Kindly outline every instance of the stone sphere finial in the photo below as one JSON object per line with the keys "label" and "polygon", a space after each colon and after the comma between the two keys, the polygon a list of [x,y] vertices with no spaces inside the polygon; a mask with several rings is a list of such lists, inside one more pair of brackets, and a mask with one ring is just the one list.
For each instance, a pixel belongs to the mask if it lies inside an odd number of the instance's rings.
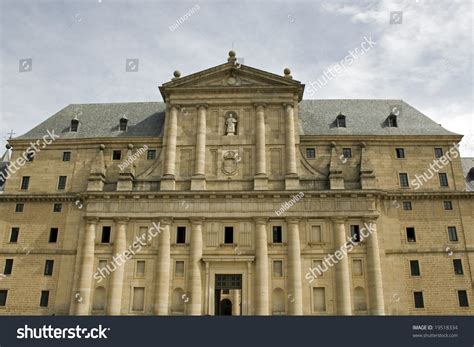
{"label": "stone sphere finial", "polygon": [[175,78],[180,78],[181,74],[182,73],[178,70],[175,70],[173,74]]}
{"label": "stone sphere finial", "polygon": [[291,74],[291,70],[289,68],[285,68],[284,71],[284,73],[285,77],[290,78],[292,78]]}
{"label": "stone sphere finial", "polygon": [[99,149],[102,151],[106,149],[104,148],[106,148],[104,144],[100,144]]}
{"label": "stone sphere finial", "polygon": [[134,148],[133,144],[128,144],[127,147],[129,150],[133,149]]}
{"label": "stone sphere finial", "polygon": [[235,51],[232,50],[230,51],[229,52],[228,62],[235,62],[236,60],[236,55]]}
{"label": "stone sphere finial", "polygon": [[11,145],[7,143],[5,147],[7,148],[5,149],[10,149],[13,147]]}

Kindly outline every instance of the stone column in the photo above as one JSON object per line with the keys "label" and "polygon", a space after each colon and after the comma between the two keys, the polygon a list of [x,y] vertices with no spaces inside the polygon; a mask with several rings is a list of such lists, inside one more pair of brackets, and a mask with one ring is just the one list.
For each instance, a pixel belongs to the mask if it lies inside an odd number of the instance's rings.
{"label": "stone column", "polygon": [[255,315],[269,315],[269,287],[268,260],[267,237],[267,219],[256,219],[255,226],[256,263],[255,282]]}
{"label": "stone column", "polygon": [[167,116],[165,157],[164,160],[164,169],[163,176],[161,183],[161,190],[175,190],[175,176],[176,154],[177,128],[178,106],[171,105]]}
{"label": "stone column", "polygon": [[168,315],[169,311],[169,297],[170,275],[171,268],[170,264],[171,260],[170,249],[170,235],[171,221],[166,220],[162,220],[160,224],[162,227],[159,237],[157,267],[157,273],[155,295],[155,315]]}
{"label": "stone column", "polygon": [[187,311],[188,315],[202,315],[202,290],[201,269],[201,265],[203,250],[202,228],[203,220],[192,220],[192,225],[190,251],[188,270],[187,276],[188,290],[190,294],[190,299],[187,305]]}
{"label": "stone column", "polygon": [[[367,255],[368,277],[369,290],[370,310],[370,315],[385,315],[384,300],[382,277],[381,263],[378,239],[378,235],[375,221],[365,221],[365,226],[370,226],[372,232],[367,239]],[[368,231],[364,232],[368,234]]]}
{"label": "stone column", "polygon": [[[343,255],[342,257],[335,266],[336,292],[336,313],[339,315],[352,315],[351,290],[351,281],[349,269],[349,261],[347,255]],[[344,220],[333,220],[335,245],[336,252],[343,247],[347,240]]]}
{"label": "stone column", "polygon": [[232,299],[232,316],[240,316],[241,312],[240,307],[240,290],[238,289],[233,289],[232,291],[231,289]]}
{"label": "stone column", "polygon": [[93,282],[94,252],[95,254],[95,238],[98,219],[88,219],[87,222],[86,229],[83,236],[81,253],[80,258],[81,263],[80,268],[79,278],[77,291],[74,293],[75,307],[75,315],[90,315],[90,305],[91,293]]}
{"label": "stone column", "polygon": [[[125,263],[117,263],[115,271],[111,273],[110,277],[108,298],[107,303],[107,315],[120,315],[121,312],[122,295]],[[118,258],[123,255],[126,248],[126,239],[127,219],[116,221],[116,234],[114,240],[113,256],[123,261],[123,258]]]}
{"label": "stone column", "polygon": [[265,119],[265,104],[255,104],[256,111],[255,132],[256,152],[255,163],[254,190],[268,190],[268,180],[266,164],[266,142]]}
{"label": "stone column", "polygon": [[207,109],[207,105],[199,105],[198,108],[197,127],[196,134],[195,157],[195,163],[194,174],[191,180],[191,190],[205,190],[206,186],[205,175],[205,163],[206,141],[206,125]]}
{"label": "stone column", "polygon": [[287,220],[288,230],[288,289],[289,311],[289,315],[303,315],[302,292],[302,276],[300,244],[299,226],[299,222],[296,218]]}
{"label": "stone column", "polygon": [[286,175],[297,175],[296,164],[296,150],[295,135],[294,112],[294,108],[292,104],[285,104],[285,123],[286,127],[285,131],[286,139]]}

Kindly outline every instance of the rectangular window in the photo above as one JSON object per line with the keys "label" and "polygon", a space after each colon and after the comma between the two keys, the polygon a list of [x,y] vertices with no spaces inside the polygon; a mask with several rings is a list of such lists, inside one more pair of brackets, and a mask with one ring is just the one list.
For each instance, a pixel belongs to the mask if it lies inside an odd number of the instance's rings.
{"label": "rectangular window", "polygon": [[60,203],[55,203],[53,206],[53,212],[57,213],[62,212],[62,204]]}
{"label": "rectangular window", "polygon": [[58,182],[58,186],[57,189],[60,190],[64,190],[66,187],[67,180],[67,176],[59,176]]}
{"label": "rectangular window", "polygon": [[19,232],[21,230],[17,227],[13,227],[11,230],[10,239],[10,243],[14,243],[18,242]]}
{"label": "rectangular window", "polygon": [[403,204],[403,210],[411,211],[412,209],[412,202],[410,201],[404,201]]}
{"label": "rectangular window", "polygon": [[453,208],[452,201],[444,201],[443,204],[445,210],[453,210]]}
{"label": "rectangular window", "polygon": [[414,300],[415,308],[424,308],[424,305],[423,292],[419,291],[421,292],[414,292]]}
{"label": "rectangular window", "polygon": [[109,226],[103,226],[102,231],[101,239],[101,243],[110,243],[111,233],[111,227]]}
{"label": "rectangular window", "polygon": [[114,150],[113,152],[112,159],[115,160],[121,160],[121,150]]}
{"label": "rectangular window", "polygon": [[351,225],[350,227],[352,240],[355,242],[360,242],[360,229],[359,225]]}
{"label": "rectangular window", "polygon": [[440,158],[444,155],[443,150],[442,148],[436,148],[434,149],[435,157],[436,158]]}
{"label": "rectangular window", "polygon": [[448,187],[449,185],[447,175],[446,173],[438,173],[440,185],[442,187]]}
{"label": "rectangular window", "polygon": [[144,309],[144,298],[145,288],[143,287],[134,287],[133,290],[133,301],[132,310],[135,311],[143,311]]}
{"label": "rectangular window", "polygon": [[58,228],[51,228],[50,230],[49,239],[48,243],[55,243],[57,242],[58,234]]}
{"label": "rectangular window", "polygon": [[361,260],[355,259],[357,260],[353,260],[353,275],[357,276],[361,276],[363,273],[362,260]]}
{"label": "rectangular window", "polygon": [[346,158],[350,158],[352,157],[352,153],[351,148],[343,148],[343,157]]}
{"label": "rectangular window", "polygon": [[156,158],[156,150],[148,150],[147,153],[147,160],[155,160]]}
{"label": "rectangular window", "polygon": [[185,244],[186,240],[186,227],[182,226],[178,226],[180,227],[177,227],[177,231],[176,242],[178,244]]}
{"label": "rectangular window", "polygon": [[45,264],[44,273],[45,276],[52,276],[53,272],[54,262],[54,260],[46,260]]}
{"label": "rectangular window", "polygon": [[135,276],[138,277],[144,277],[145,275],[145,261],[137,261],[136,263],[136,267]]}
{"label": "rectangular window", "polygon": [[313,225],[312,227],[311,225],[311,230],[310,241],[313,243],[318,243],[322,242],[322,235],[321,226]]}
{"label": "rectangular window", "polygon": [[42,307],[46,307],[48,306],[49,298],[49,291],[41,291],[40,306]]}
{"label": "rectangular window", "polygon": [[411,276],[420,276],[420,272],[419,261],[417,260],[410,260],[410,268]]}
{"label": "rectangular window", "polygon": [[469,307],[468,297],[467,295],[467,291],[465,290],[458,290],[458,294],[459,304],[460,307]]}
{"label": "rectangular window", "polygon": [[23,203],[19,203],[17,204],[16,204],[15,208],[15,212],[18,213],[22,213],[24,210],[24,205]]}
{"label": "rectangular window", "polygon": [[175,277],[183,277],[184,275],[184,261],[176,261],[175,264]]}
{"label": "rectangular window", "polygon": [[456,227],[452,226],[451,226],[449,227],[448,228],[448,233],[449,241],[458,241],[458,238],[457,231]]}
{"label": "rectangular window", "polygon": [[24,176],[22,177],[21,186],[21,190],[28,190],[29,186],[30,176]]}
{"label": "rectangular window", "polygon": [[62,161],[67,162],[65,161],[70,161],[71,157],[71,152],[67,151],[65,152],[63,152],[63,156]]}
{"label": "rectangular window", "polygon": [[326,310],[325,289],[324,287],[313,287],[313,311],[316,312],[325,312]]}
{"label": "rectangular window", "polygon": [[316,158],[316,153],[315,148],[306,148],[306,156],[308,159],[312,159]]}
{"label": "rectangular window", "polygon": [[413,227],[407,227],[406,229],[407,241],[410,242],[416,242],[416,237],[415,228]]}
{"label": "rectangular window", "polygon": [[408,187],[409,187],[408,174],[406,173],[399,173],[400,186],[405,188]]}
{"label": "rectangular window", "polygon": [[273,276],[276,277],[283,277],[283,262],[280,260],[274,260],[273,263]]}
{"label": "rectangular window", "polygon": [[8,290],[0,290],[0,306],[6,306],[7,296],[8,294]]}
{"label": "rectangular window", "polygon": [[453,259],[453,263],[454,273],[457,275],[461,275],[465,274],[463,272],[462,260],[460,259]]}
{"label": "rectangular window", "polygon": [[5,260],[4,275],[10,275],[12,274],[13,264],[13,259],[7,259]]}
{"label": "rectangular window", "polygon": [[224,228],[224,243],[227,244],[233,244],[233,235],[234,229],[232,226],[228,226]]}
{"label": "rectangular window", "polygon": [[282,243],[282,227],[280,226],[273,226],[273,243]]}
{"label": "rectangular window", "polygon": [[404,148],[396,148],[396,157],[400,159],[406,158],[405,157],[405,155]]}

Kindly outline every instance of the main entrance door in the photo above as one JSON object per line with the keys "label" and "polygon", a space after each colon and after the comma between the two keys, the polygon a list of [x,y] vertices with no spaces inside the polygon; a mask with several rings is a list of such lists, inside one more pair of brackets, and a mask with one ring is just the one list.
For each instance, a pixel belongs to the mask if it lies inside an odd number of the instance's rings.
{"label": "main entrance door", "polygon": [[242,274],[233,274],[229,275],[223,274],[215,274],[215,315],[241,315],[242,281]]}

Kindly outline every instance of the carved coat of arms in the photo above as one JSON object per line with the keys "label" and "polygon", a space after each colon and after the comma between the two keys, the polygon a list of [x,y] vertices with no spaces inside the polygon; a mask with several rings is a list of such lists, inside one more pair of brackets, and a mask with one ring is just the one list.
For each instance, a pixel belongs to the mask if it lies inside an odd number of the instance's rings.
{"label": "carved coat of arms", "polygon": [[229,176],[237,174],[238,170],[238,162],[240,161],[240,157],[238,153],[233,151],[228,151],[224,154],[223,158],[222,167],[222,171],[224,174]]}

